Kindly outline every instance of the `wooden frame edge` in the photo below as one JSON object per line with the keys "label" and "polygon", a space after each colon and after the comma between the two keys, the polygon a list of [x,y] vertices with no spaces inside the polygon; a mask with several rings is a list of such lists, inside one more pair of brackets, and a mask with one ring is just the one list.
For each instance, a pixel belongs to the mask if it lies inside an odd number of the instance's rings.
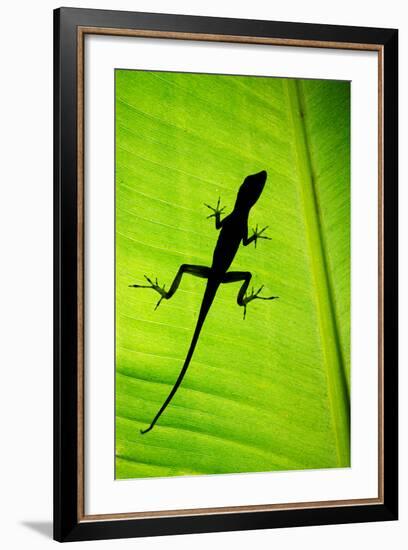
{"label": "wooden frame edge", "polygon": [[376,44],[314,40],[275,38],[247,36],[241,35],[216,34],[202,33],[196,32],[192,33],[179,31],[166,31],[135,29],[122,29],[106,27],[78,26],[78,36],[79,40],[84,40],[80,35],[90,34],[133,37],[167,39],[202,41],[234,43],[268,45],[321,48],[378,51],[382,49],[382,44]]}
{"label": "wooden frame edge", "polygon": [[77,190],[77,248],[78,252],[77,269],[77,277],[78,299],[77,308],[78,330],[77,371],[78,380],[77,391],[78,407],[77,428],[78,432],[77,451],[78,470],[77,489],[77,508],[78,522],[85,514],[85,501],[84,497],[85,487],[84,464],[84,437],[85,425],[84,402],[85,397],[84,354],[85,337],[84,328],[85,285],[84,281],[85,261],[85,199],[84,176],[84,137],[85,133],[84,120],[84,35],[78,32],[77,49]]}

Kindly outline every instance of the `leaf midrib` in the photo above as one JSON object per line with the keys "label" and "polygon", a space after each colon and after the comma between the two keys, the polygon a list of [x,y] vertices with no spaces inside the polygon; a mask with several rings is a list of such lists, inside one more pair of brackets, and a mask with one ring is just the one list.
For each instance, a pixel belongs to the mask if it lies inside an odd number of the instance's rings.
{"label": "leaf midrib", "polygon": [[341,351],[338,322],[329,271],[316,190],[314,173],[306,120],[307,116],[301,83],[294,79],[287,79],[286,84],[294,138],[297,168],[306,235],[313,284],[316,290],[314,294],[316,301],[316,306],[319,328],[323,351],[327,382],[329,403],[336,444],[338,466],[348,466],[350,462],[350,437],[349,396],[345,373],[344,363]]}

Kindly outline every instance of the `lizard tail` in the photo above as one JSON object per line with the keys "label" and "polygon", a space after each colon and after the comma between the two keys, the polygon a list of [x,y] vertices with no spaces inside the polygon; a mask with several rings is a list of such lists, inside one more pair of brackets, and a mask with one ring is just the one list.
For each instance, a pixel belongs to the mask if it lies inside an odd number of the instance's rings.
{"label": "lizard tail", "polygon": [[167,407],[177,391],[185,375],[191,360],[203,325],[214,298],[220,283],[214,281],[208,280],[195,330],[191,342],[189,349],[182,368],[178,377],[172,389],[167,398],[147,429],[143,430],[140,430],[142,434],[145,434],[151,430],[154,426]]}

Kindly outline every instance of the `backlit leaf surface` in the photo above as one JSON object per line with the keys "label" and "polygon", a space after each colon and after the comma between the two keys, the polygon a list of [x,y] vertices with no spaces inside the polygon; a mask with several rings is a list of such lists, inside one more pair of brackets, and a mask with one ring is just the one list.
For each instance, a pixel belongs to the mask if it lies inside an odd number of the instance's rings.
{"label": "backlit leaf surface", "polygon": [[[338,467],[350,465],[349,431],[350,355],[350,86],[344,82],[116,70],[116,478],[126,478]],[[151,432],[142,435],[169,393],[182,366],[193,333],[206,281],[185,274],[176,295],[153,310],[159,296],[151,290],[129,288],[128,284],[144,284],[143,274],[156,278],[168,288],[181,263],[210,265],[218,233],[204,203],[215,205],[219,196],[228,213],[233,208],[238,187],[246,175],[266,169],[268,173],[265,189],[250,215],[250,227],[268,225],[268,239],[240,249],[230,269],[252,271],[255,289],[264,284],[263,295],[279,295],[279,300],[250,302],[245,321],[236,300],[239,283],[221,286],[206,320],[188,372],[172,402]]]}

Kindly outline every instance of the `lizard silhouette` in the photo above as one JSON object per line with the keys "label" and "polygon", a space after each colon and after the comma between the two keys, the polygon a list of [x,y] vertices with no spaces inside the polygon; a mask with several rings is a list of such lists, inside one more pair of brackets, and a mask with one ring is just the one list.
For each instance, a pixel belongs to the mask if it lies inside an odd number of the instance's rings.
{"label": "lizard silhouette", "polygon": [[237,303],[244,308],[244,320],[246,315],[247,304],[254,299],[271,300],[278,298],[277,296],[259,296],[263,285],[255,292],[253,288],[250,294],[246,294],[252,275],[249,271],[228,271],[241,243],[246,246],[253,242],[256,248],[257,239],[269,239],[264,233],[267,227],[258,231],[257,225],[252,235],[248,238],[248,219],[250,210],[258,200],[263,190],[267,177],[266,170],[255,174],[249,175],[245,178],[239,189],[233,211],[221,221],[221,215],[224,211],[225,207],[220,208],[220,198],[215,208],[205,204],[212,212],[207,218],[215,217],[215,225],[217,230],[221,230],[214,250],[212,263],[211,267],[199,265],[182,264],[179,269],[168,291],[165,290],[165,284],[161,288],[156,277],[155,282],[145,275],[148,285],[128,285],[133,288],[151,288],[160,294],[160,298],[155,307],[156,310],[163,299],[170,299],[176,291],[185,273],[198,277],[208,279],[194,333],[181,371],[169,395],[147,429],[141,431],[142,435],[149,432],[154,426],[167,407],[177,391],[186,373],[193,355],[200,333],[209,310],[214,300],[220,284],[244,281],[237,295]]}

